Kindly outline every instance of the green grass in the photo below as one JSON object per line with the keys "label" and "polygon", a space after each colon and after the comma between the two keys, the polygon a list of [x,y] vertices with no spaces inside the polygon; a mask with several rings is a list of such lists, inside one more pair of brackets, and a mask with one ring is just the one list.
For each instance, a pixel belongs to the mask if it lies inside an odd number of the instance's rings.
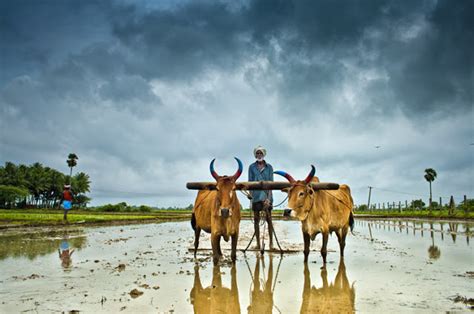
{"label": "green grass", "polygon": [[[175,211],[161,211],[141,213],[135,212],[131,213],[95,212],[76,210],[71,210],[67,215],[69,224],[82,223],[106,223],[121,222],[126,223],[127,221],[132,222],[153,220],[154,221],[161,221],[174,220],[189,219],[191,211],[183,211],[179,212]],[[11,225],[17,226],[20,225],[47,225],[64,224],[63,217],[63,210],[49,210],[33,209],[22,210],[14,209],[0,209],[0,225],[6,226]]]}

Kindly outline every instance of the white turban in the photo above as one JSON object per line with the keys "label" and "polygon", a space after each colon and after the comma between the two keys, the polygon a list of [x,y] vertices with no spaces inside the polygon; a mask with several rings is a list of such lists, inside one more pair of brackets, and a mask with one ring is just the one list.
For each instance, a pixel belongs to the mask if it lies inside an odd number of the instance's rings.
{"label": "white turban", "polygon": [[257,157],[256,155],[257,151],[258,151],[262,152],[264,157],[266,156],[266,149],[263,147],[259,145],[259,146],[256,147],[253,152],[254,152],[254,156]]}

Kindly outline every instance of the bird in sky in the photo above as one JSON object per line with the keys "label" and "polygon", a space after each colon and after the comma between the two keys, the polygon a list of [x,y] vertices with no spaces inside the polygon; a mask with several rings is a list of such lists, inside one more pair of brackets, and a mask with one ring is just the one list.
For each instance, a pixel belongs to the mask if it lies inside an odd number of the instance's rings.
{"label": "bird in sky", "polygon": [[378,145],[374,147],[377,149],[381,147],[381,146]]}

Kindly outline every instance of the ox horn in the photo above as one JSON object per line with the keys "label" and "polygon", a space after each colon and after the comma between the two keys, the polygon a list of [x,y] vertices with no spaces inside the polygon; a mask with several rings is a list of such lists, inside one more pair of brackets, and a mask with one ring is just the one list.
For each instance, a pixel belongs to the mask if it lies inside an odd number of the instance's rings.
{"label": "ox horn", "polygon": [[274,173],[284,177],[292,184],[296,182],[296,181],[292,176],[287,173],[283,171],[277,170],[279,171],[274,171]]}
{"label": "ox horn", "polygon": [[241,161],[236,157],[234,157],[238,164],[238,168],[237,172],[233,175],[234,181],[235,181],[239,178],[243,171],[243,165]]}
{"label": "ox horn", "polygon": [[217,181],[217,180],[219,176],[215,171],[214,168],[215,157],[211,162],[210,165],[210,170],[211,174],[216,181]]}
{"label": "ox horn", "polygon": [[313,178],[315,174],[315,168],[312,164],[311,166],[312,168],[310,172],[305,180],[306,185],[307,184],[310,183]]}

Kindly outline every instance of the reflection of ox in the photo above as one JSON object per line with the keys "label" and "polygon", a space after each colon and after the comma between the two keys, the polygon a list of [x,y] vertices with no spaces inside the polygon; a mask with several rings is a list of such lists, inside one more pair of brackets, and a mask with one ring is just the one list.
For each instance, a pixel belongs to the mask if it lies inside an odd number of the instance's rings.
{"label": "reflection of ox", "polygon": [[232,247],[231,256],[232,261],[235,262],[236,258],[236,249],[239,231],[241,217],[239,201],[235,191],[236,186],[235,182],[242,173],[243,166],[241,161],[236,157],[238,164],[238,171],[232,176],[219,176],[214,170],[214,164],[215,158],[210,165],[210,172],[217,182],[216,184],[209,187],[209,189],[214,188],[217,190],[203,190],[199,191],[194,205],[191,223],[195,233],[195,249],[194,253],[195,257],[199,244],[199,240],[201,229],[211,234],[211,241],[214,266],[222,255],[220,244],[221,235],[227,243],[230,237],[232,238],[231,247]]}
{"label": "reflection of ox", "polygon": [[276,171],[275,173],[286,177],[291,184],[290,188],[286,190],[288,193],[288,209],[285,210],[285,215],[290,215],[299,219],[302,223],[302,227],[304,243],[304,261],[307,262],[308,258],[310,244],[310,240],[314,240],[318,233],[322,233],[323,237],[323,242],[321,252],[324,264],[326,264],[327,247],[328,237],[330,233],[335,232],[339,240],[341,258],[344,254],[345,240],[350,226],[352,231],[354,220],[352,210],[353,202],[348,185],[340,185],[338,190],[314,190],[312,185],[320,181],[314,176],[315,170],[313,165],[312,169],[305,180],[295,180],[288,174],[282,171]]}
{"label": "reflection of ox", "polygon": [[311,287],[311,282],[309,269],[307,263],[305,263],[304,270],[304,282],[303,299],[300,313],[354,313],[355,309],[355,288],[349,284],[346,274],[345,264],[343,259],[340,259],[339,268],[333,284],[328,284],[327,273],[326,268],[322,268],[321,272],[322,284],[322,288]]}
{"label": "reflection of ox", "polygon": [[222,282],[220,269],[217,265],[213,269],[212,285],[206,288],[202,286],[199,274],[199,266],[195,266],[194,271],[195,271],[194,284],[190,294],[190,300],[193,305],[194,313],[240,313],[240,307],[235,264],[231,269],[231,289],[222,286]]}

